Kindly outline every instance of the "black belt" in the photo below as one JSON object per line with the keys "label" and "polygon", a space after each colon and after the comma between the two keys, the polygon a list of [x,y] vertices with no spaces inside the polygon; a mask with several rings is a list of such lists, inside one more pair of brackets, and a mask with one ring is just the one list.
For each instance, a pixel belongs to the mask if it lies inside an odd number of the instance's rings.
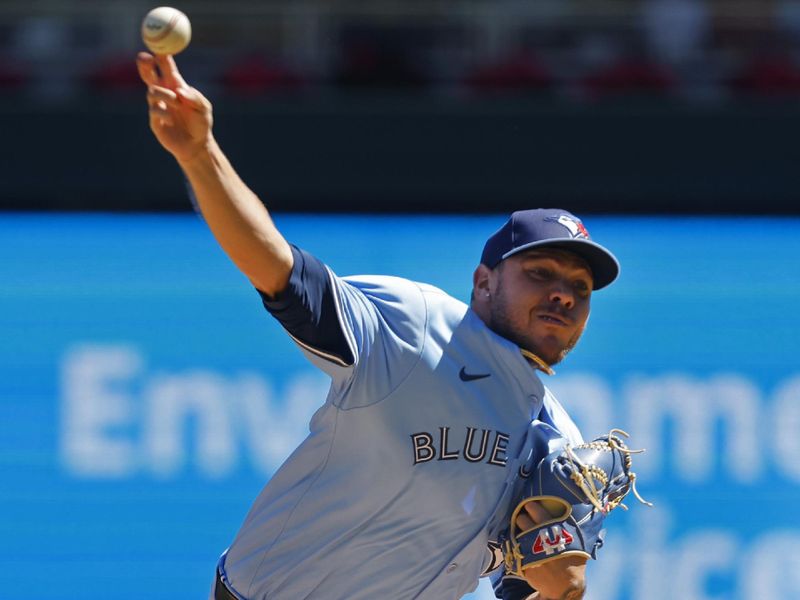
{"label": "black belt", "polygon": [[214,596],[215,600],[238,600],[226,585],[221,571],[218,567],[217,572]]}

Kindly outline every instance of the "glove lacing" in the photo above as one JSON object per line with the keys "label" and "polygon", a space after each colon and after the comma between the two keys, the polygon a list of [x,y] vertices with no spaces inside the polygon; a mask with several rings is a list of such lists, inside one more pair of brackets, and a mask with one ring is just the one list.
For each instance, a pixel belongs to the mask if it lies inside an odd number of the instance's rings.
{"label": "glove lacing", "polygon": [[[573,481],[584,493],[593,506],[603,514],[607,514],[617,506],[621,506],[625,511],[629,508],[621,502],[631,490],[639,502],[652,507],[652,503],[645,500],[638,492],[636,488],[636,474],[630,470],[632,466],[631,454],[645,453],[645,449],[633,450],[628,448],[620,436],[630,437],[628,433],[620,429],[610,429],[607,441],[594,441],[576,446],[575,449],[587,449],[606,452],[617,451],[621,454],[624,460],[623,469],[630,482],[630,487],[618,496],[606,502],[605,507],[601,502],[603,489],[609,485],[609,476],[604,470],[595,465],[585,465],[573,452],[572,447],[568,444],[564,447],[565,453],[574,467],[570,476]],[[600,490],[595,486],[596,480],[602,484]]]}

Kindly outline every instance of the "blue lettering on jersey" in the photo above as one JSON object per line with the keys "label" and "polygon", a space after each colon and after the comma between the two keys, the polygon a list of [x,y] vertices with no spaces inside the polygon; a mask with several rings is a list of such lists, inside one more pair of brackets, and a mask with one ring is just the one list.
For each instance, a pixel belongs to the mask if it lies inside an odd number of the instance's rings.
{"label": "blue lettering on jersey", "polygon": [[[428,432],[418,432],[411,435],[414,465],[431,461],[435,459],[440,461],[455,460],[462,458],[468,462],[476,463],[484,461],[488,464],[505,468],[507,460],[506,452],[510,439],[510,435],[499,431],[466,427],[464,433],[459,432],[451,435],[451,428],[442,426],[436,436]],[[492,432],[494,434],[490,452],[489,443]]]}

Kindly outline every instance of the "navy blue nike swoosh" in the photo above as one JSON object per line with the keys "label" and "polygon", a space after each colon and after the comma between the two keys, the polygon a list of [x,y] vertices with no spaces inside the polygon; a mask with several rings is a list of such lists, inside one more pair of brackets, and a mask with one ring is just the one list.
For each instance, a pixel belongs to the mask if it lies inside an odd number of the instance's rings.
{"label": "navy blue nike swoosh", "polygon": [[468,382],[490,377],[492,374],[467,374],[463,366],[459,372],[459,377],[461,381]]}

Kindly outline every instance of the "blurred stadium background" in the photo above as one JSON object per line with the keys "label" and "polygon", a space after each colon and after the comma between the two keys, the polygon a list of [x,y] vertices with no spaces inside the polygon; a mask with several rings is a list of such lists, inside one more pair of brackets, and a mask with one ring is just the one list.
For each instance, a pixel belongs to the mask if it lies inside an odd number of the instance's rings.
{"label": "blurred stadium background", "polygon": [[[590,232],[617,252],[624,266],[620,282],[595,297],[590,330],[550,384],[589,436],[619,425],[650,451],[640,459],[641,491],[658,505],[613,515],[607,546],[590,571],[589,600],[800,599],[800,519],[791,509],[800,502],[800,315],[800,173],[796,140],[800,123],[800,0],[322,0],[197,2],[175,2],[192,19],[195,40],[178,60],[186,76],[215,102],[217,136],[244,178],[269,205],[286,236],[326,260],[339,274],[385,272],[431,282],[464,299],[483,242],[511,209],[560,205],[584,217]],[[327,385],[262,310],[257,296],[218,249],[201,219],[191,211],[182,176],[148,132],[144,94],[133,64],[141,18],[154,4],[129,0],[1,0],[0,5],[0,330],[0,559],[9,567],[0,598],[205,598],[216,562],[261,486],[300,438]],[[473,597],[491,597],[484,584]]]}

